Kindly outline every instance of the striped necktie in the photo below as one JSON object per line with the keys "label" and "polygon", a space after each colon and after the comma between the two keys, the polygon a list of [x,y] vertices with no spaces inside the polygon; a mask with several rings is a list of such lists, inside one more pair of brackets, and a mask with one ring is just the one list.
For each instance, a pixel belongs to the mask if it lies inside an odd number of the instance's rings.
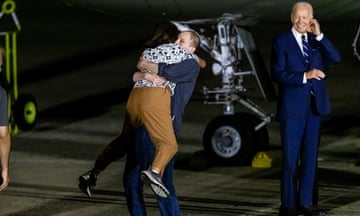
{"label": "striped necktie", "polygon": [[310,46],[306,40],[305,39],[305,35],[303,35],[301,36],[302,40],[303,55],[306,63],[309,63],[309,56]]}
{"label": "striped necktie", "polygon": [[[303,35],[301,36],[302,40],[303,54],[305,62],[309,65],[309,56],[310,46],[308,42],[306,41],[305,36],[306,35]],[[309,80],[311,87],[310,93],[311,95],[315,95],[314,92],[312,84],[312,80]]]}

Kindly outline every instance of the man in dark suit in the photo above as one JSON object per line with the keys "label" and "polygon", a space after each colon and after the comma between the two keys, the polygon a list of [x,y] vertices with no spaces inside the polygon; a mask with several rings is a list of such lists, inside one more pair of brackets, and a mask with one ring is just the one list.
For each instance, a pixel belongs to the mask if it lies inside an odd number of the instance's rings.
{"label": "man in dark suit", "polygon": [[280,215],[314,215],[313,200],[313,195],[317,165],[318,147],[320,139],[321,117],[330,113],[330,104],[325,85],[326,74],[325,70],[328,65],[337,63],[341,60],[339,53],[326,36],[321,32],[319,22],[313,18],[313,10],[311,4],[304,2],[299,2],[294,4],[291,14],[291,18],[292,26],[291,30],[276,37],[273,43],[271,65],[273,79],[278,85],[278,97],[277,107],[276,120],[280,122],[281,139],[283,151],[283,157],[281,187],[281,200]]}

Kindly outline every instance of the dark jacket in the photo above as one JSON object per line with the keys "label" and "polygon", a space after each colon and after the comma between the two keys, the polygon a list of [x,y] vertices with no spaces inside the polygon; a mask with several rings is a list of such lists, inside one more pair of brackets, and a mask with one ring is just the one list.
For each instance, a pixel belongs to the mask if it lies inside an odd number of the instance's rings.
{"label": "dark jacket", "polygon": [[173,122],[174,129],[176,136],[179,132],[182,121],[182,118],[185,107],[189,101],[192,95],[196,82],[200,69],[198,63],[195,59],[188,59],[176,64],[168,65],[164,63],[159,63],[159,70],[158,74],[165,77],[168,80],[176,83],[175,92],[171,99],[171,112],[174,118]]}
{"label": "dark jacket", "polygon": [[330,113],[330,104],[329,99],[325,85],[325,80],[308,80],[305,85],[303,82],[304,73],[310,69],[313,68],[319,69],[325,72],[326,67],[331,64],[338,63],[340,60],[340,56],[337,50],[328,39],[324,36],[321,41],[317,41],[312,33],[308,35],[309,43],[312,48],[309,54],[309,64],[306,63],[303,57],[301,50],[296,41],[296,40],[291,31],[289,31],[277,37],[274,41],[272,49],[272,75],[274,80],[278,85],[278,107],[276,117],[277,120],[286,119],[301,119],[306,117],[308,108],[310,105],[310,91],[314,91],[315,97],[314,96],[317,112],[321,115],[325,115]]}

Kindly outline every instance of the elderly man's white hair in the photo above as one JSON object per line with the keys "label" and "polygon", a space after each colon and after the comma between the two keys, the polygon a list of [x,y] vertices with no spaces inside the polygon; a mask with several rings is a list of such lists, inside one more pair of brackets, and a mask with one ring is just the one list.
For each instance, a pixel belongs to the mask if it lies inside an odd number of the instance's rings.
{"label": "elderly man's white hair", "polygon": [[309,8],[311,17],[313,17],[313,9],[312,5],[308,2],[302,1],[298,2],[296,2],[293,6],[292,8],[291,15],[292,16],[297,8],[300,7],[307,7]]}

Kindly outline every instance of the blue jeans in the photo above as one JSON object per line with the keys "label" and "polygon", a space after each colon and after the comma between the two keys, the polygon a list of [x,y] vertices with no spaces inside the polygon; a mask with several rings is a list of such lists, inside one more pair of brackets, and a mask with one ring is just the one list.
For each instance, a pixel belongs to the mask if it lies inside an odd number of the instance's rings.
{"label": "blue jeans", "polygon": [[[151,166],[154,156],[155,148],[151,141],[145,128],[141,126],[137,131],[135,141],[133,145],[129,147],[129,151],[127,157],[123,179],[124,186],[128,209],[132,216],[147,216],[143,194],[143,183],[140,177],[141,171],[147,169]],[[173,169],[175,160],[173,158],[166,167],[162,179],[165,186],[166,186],[170,193],[169,198],[163,198],[156,196],[160,212],[162,216],[180,216],[180,210],[173,182]]]}

